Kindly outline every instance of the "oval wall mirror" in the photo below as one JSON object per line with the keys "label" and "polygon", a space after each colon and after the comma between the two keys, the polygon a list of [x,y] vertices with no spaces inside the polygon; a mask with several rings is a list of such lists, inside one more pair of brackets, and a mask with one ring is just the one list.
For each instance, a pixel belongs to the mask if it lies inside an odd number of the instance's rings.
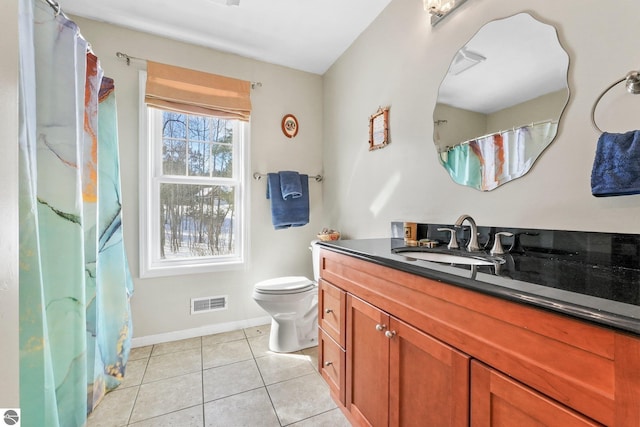
{"label": "oval wall mirror", "polygon": [[535,161],[556,136],[559,120],[569,99],[568,76],[569,56],[560,44],[555,28],[537,20],[527,13],[521,13],[510,17],[489,22],[481,28],[467,44],[457,51],[440,86],[434,112],[434,140],[441,163],[455,182],[483,191],[488,191],[527,173]]}

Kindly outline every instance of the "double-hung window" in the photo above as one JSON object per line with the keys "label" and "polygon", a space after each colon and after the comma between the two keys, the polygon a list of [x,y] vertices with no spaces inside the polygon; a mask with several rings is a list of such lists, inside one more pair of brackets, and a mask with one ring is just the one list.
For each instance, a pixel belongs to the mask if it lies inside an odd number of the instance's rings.
{"label": "double-hung window", "polygon": [[[149,85],[147,82],[141,117],[141,138],[144,146],[141,150],[141,215],[140,232],[141,276],[146,277],[216,271],[240,266],[245,260],[246,223],[245,218],[246,193],[245,172],[247,136],[247,123],[243,116],[238,116],[225,111],[182,108],[175,108],[175,97],[169,105],[149,99]],[[143,71],[140,82],[148,79]]]}

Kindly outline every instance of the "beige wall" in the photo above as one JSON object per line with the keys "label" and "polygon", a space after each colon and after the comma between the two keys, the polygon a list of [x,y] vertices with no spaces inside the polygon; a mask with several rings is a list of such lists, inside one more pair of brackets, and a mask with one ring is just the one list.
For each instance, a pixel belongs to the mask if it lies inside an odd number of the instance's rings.
{"label": "beige wall", "polygon": [[2,342],[0,346],[0,377],[2,381],[0,388],[0,408],[19,408],[19,341],[18,330],[19,326],[18,315],[19,300],[18,291],[18,79],[18,0],[11,0],[3,3],[3,12],[0,16],[0,25],[4,34],[0,38],[0,50],[2,57],[0,64],[0,115],[2,122],[0,130],[0,158],[2,163],[0,167],[0,215],[1,221],[0,228],[0,323]]}
{"label": "beige wall", "polygon": [[457,145],[461,143],[487,134],[487,115],[480,113],[458,108],[445,104],[437,104],[434,108],[434,122],[438,120],[445,120],[446,123],[434,124],[434,130],[433,139],[436,146],[440,147],[441,151],[445,151],[449,148]]}
{"label": "beige wall", "polygon": [[[248,175],[256,171],[263,173],[281,170],[296,170],[314,175],[322,172],[322,81],[320,76],[252,60],[80,18],[74,18],[99,57],[106,75],[115,79],[118,109],[125,243],[135,282],[135,293],[132,300],[134,337],[155,340],[173,339],[192,334],[240,326],[247,320],[265,318],[267,314],[257,306],[251,296],[254,283],[271,277],[287,275],[312,275],[309,243],[324,225],[322,218],[322,184],[310,181],[311,223],[305,227],[275,231],[271,225],[270,208],[265,196],[266,182],[250,179],[250,260],[245,269],[213,274],[199,274],[149,279],[139,279],[138,203],[139,193],[138,164],[139,160],[138,121],[138,70],[146,68],[145,62],[133,61],[129,67],[115,56],[119,50],[133,56],[262,83],[262,87],[252,90],[251,159]],[[229,309],[218,312],[190,315],[190,298],[228,295]],[[299,122],[299,134],[293,139],[286,138],[280,130],[282,116],[288,113],[295,114]]]}
{"label": "beige wall", "polygon": [[434,120],[444,120],[448,122],[438,125],[434,123],[434,140],[437,146],[443,150],[469,140],[494,133],[500,133],[505,130],[521,127],[531,123],[557,119],[561,114],[567,101],[567,90],[561,90],[541,96],[519,104],[488,114],[479,113],[438,103],[434,108]]}
{"label": "beige wall", "polygon": [[[591,126],[590,114],[593,103],[603,88],[638,66],[637,59],[620,40],[634,40],[640,36],[637,17],[640,13],[640,1],[622,0],[608,3],[604,20],[600,2],[593,0],[544,0],[533,2],[522,0],[471,0],[434,28],[429,25],[420,1],[393,0],[378,18],[332,67],[324,76],[324,166],[325,170],[324,207],[328,222],[337,226],[345,235],[355,238],[388,236],[390,220],[412,220],[451,223],[462,213],[469,213],[483,225],[640,233],[640,195],[597,199],[590,194],[590,177],[598,135]],[[432,139],[433,129],[432,116],[439,85],[455,52],[470,39],[481,26],[492,20],[525,11],[557,28],[560,40],[570,56],[569,83],[571,94],[557,138],[542,155],[528,174],[491,192],[482,192],[453,183],[438,162]],[[640,128],[637,116],[640,98],[618,90],[604,98],[598,109],[598,123],[609,131],[625,131]],[[390,105],[390,124],[391,144],[381,150],[367,152],[367,118],[381,105]]]}
{"label": "beige wall", "polygon": [[536,122],[540,122],[560,117],[567,100],[567,90],[560,90],[530,100],[514,106],[498,111],[487,116],[487,126],[486,133],[498,132],[515,127],[519,127]]}

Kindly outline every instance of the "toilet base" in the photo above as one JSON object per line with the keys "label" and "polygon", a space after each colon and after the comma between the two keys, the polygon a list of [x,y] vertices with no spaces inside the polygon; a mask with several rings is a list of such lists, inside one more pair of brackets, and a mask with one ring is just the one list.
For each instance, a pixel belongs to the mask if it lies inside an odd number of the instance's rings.
{"label": "toilet base", "polygon": [[269,350],[274,352],[283,353],[289,353],[316,346],[318,342],[317,317],[312,321],[300,319],[298,323],[294,320],[289,319],[284,321],[272,318],[270,335],[269,340]]}

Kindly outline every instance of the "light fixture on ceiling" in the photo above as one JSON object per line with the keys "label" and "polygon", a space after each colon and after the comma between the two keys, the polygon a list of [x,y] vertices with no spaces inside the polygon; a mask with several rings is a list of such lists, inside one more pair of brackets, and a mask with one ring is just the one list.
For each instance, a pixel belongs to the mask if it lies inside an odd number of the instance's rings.
{"label": "light fixture on ceiling", "polygon": [[431,25],[434,26],[447,16],[462,4],[466,2],[466,0],[423,0],[424,10],[430,13],[431,19]]}
{"label": "light fixture on ceiling", "polygon": [[458,51],[453,59],[447,74],[457,75],[482,62],[487,58],[475,52],[469,50],[464,47]]}

